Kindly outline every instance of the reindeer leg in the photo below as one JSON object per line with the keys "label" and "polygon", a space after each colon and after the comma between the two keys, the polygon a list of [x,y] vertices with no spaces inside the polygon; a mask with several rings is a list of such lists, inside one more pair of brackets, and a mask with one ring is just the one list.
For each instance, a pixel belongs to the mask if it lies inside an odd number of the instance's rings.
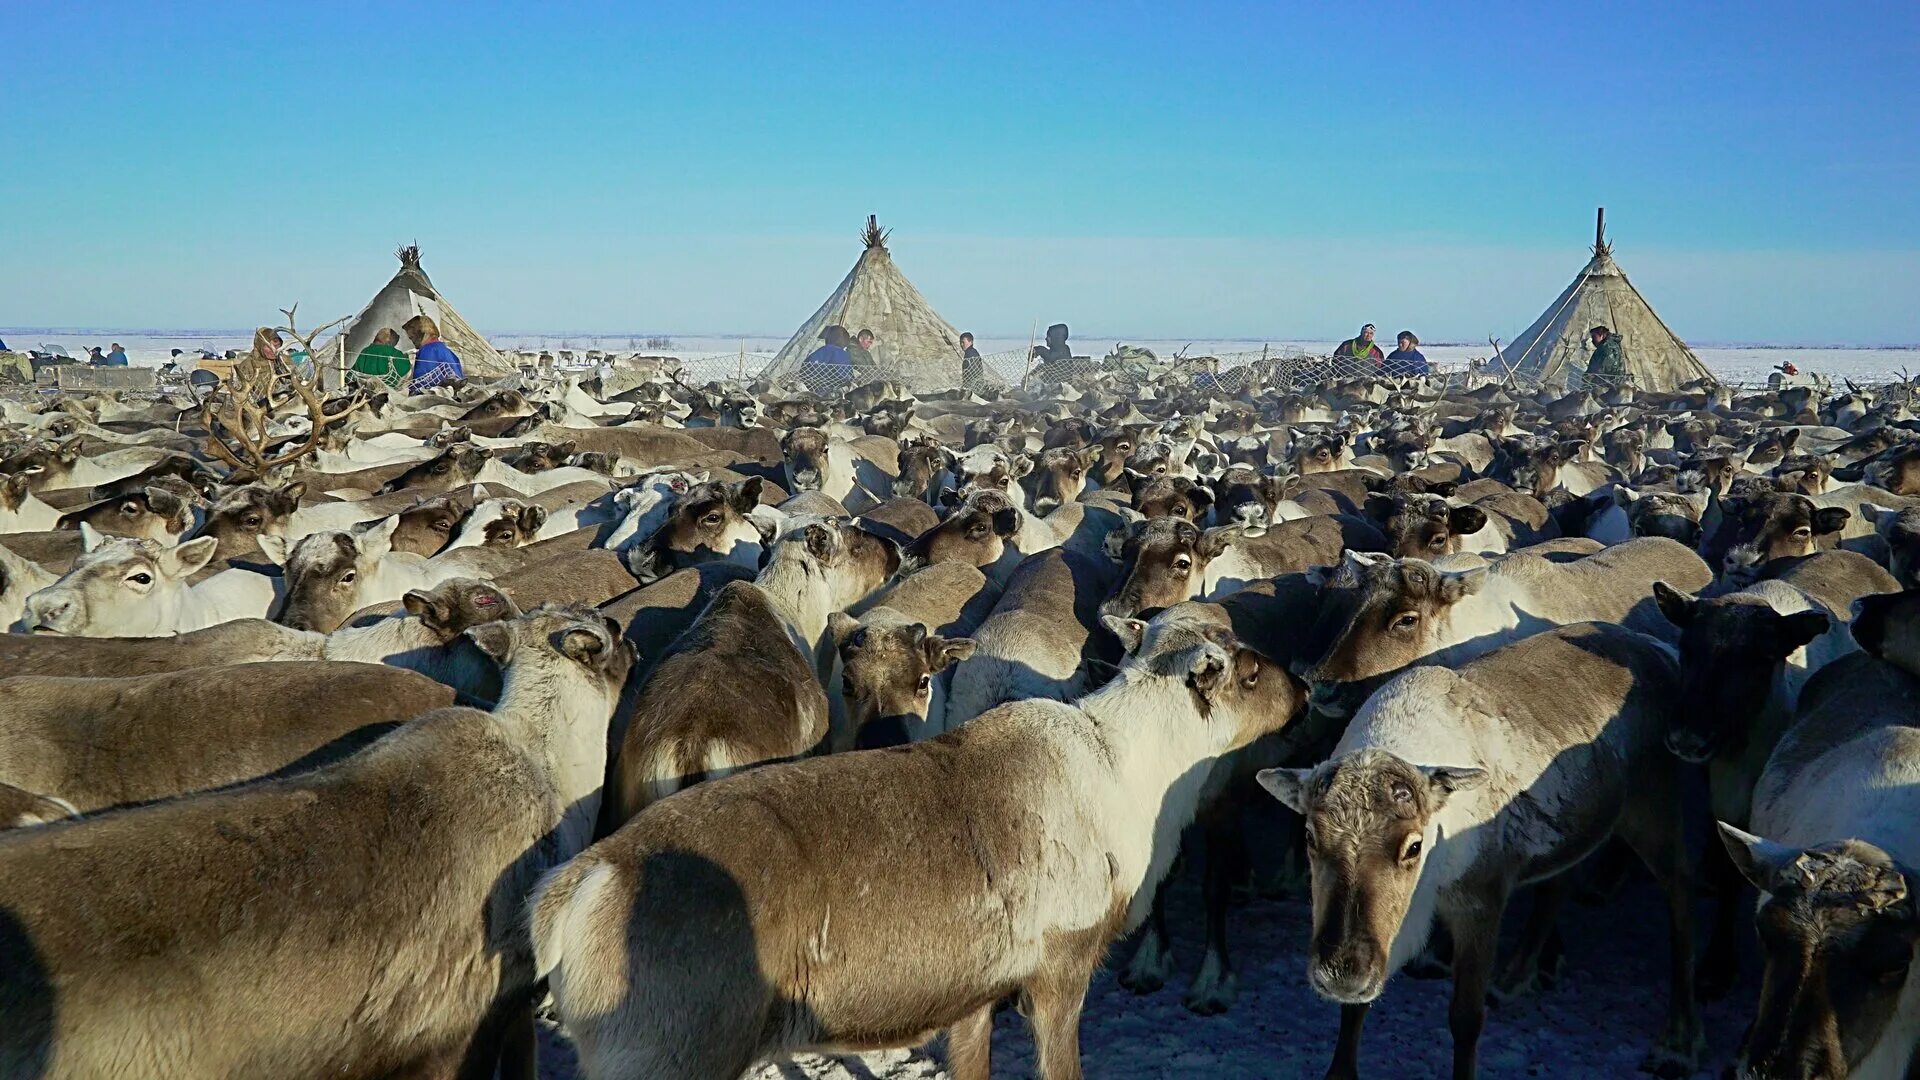
{"label": "reindeer leg", "polygon": [[1153,993],[1162,988],[1171,972],[1173,963],[1170,940],[1166,926],[1166,906],[1168,891],[1179,868],[1178,862],[1157,887],[1149,918],[1140,935],[1140,941],[1127,967],[1118,977],[1120,984],[1134,993],[1142,995]]}
{"label": "reindeer leg", "polygon": [[1442,900],[1441,917],[1452,933],[1454,946],[1452,994],[1449,1011],[1449,1026],[1453,1039],[1453,1080],[1474,1080],[1477,1075],[1477,1044],[1484,1028],[1488,982],[1494,964],[1500,920],[1508,897],[1504,889],[1496,887],[1494,894]]}
{"label": "reindeer leg", "polygon": [[1564,873],[1540,882],[1534,887],[1533,904],[1519,944],[1493,983],[1490,995],[1495,1004],[1504,1005],[1550,985],[1552,967],[1564,957],[1557,948],[1557,917],[1571,891],[1568,875]]}
{"label": "reindeer leg", "polygon": [[953,1080],[989,1080],[994,1003],[990,1001],[948,1029],[948,1071]]}
{"label": "reindeer leg", "polygon": [[[1643,1062],[1642,1069],[1667,1078],[1689,1077],[1697,1071],[1705,1052],[1704,1033],[1696,1002],[1694,940],[1694,916],[1695,884],[1684,840],[1676,771],[1663,769],[1651,784],[1641,783],[1638,797],[1628,802],[1617,832],[1641,858],[1667,897],[1670,918],[1671,982],[1668,1021],[1664,1034]],[[1720,925],[1735,926],[1735,907],[1724,902],[1716,914]],[[1721,844],[1709,844],[1709,851],[1718,850],[1735,878],[1739,878]],[[1737,952],[1733,953],[1733,966],[1737,971]]]}
{"label": "reindeer leg", "polygon": [[1101,953],[1098,935],[1088,935],[1084,942],[1061,949],[1057,956],[1048,958],[1039,974],[1027,984],[1026,993],[1030,1009],[1029,1019],[1036,1045],[1036,1070],[1040,1080],[1083,1080],[1079,1041],[1080,1021],[1088,985]]}
{"label": "reindeer leg", "polygon": [[1698,967],[1697,994],[1702,1001],[1723,1000],[1731,991],[1738,978],[1740,963],[1739,934],[1750,906],[1744,903],[1747,885],[1721,844],[1709,841],[1704,850],[1702,872],[1715,899],[1714,921],[1706,949]]}
{"label": "reindeer leg", "polygon": [[1183,1002],[1186,1008],[1199,1015],[1219,1015],[1230,1009],[1237,995],[1237,980],[1228,956],[1226,927],[1233,884],[1247,861],[1238,800],[1227,794],[1216,803],[1203,822],[1206,858],[1203,886],[1207,942],[1201,969]]}
{"label": "reindeer leg", "polygon": [[1325,1080],[1358,1080],[1358,1053],[1364,1023],[1370,1009],[1370,1004],[1341,1005],[1339,1031],[1333,1060],[1329,1067]]}

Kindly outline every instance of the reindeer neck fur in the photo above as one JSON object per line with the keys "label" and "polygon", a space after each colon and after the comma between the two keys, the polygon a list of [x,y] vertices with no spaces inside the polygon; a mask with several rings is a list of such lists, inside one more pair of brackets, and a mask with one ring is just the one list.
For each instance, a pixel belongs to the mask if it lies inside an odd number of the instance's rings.
{"label": "reindeer neck fur", "polygon": [[39,532],[56,530],[63,512],[40,500],[35,493],[27,491],[18,510],[0,513],[0,532]]}
{"label": "reindeer neck fur", "polygon": [[[1022,557],[1059,547],[1061,541],[1054,528],[1049,522],[1030,513],[1022,500],[1009,498],[1010,502],[1017,516],[1018,523],[1016,532],[1007,546],[1017,550]],[[1082,507],[1075,512],[1084,512]]]}
{"label": "reindeer neck fur", "polygon": [[172,628],[161,633],[182,633],[241,618],[266,618],[284,597],[284,578],[265,575],[246,569],[232,568],[217,573],[183,590]]}
{"label": "reindeer neck fur", "polygon": [[1485,654],[1528,633],[1557,625],[1557,621],[1547,616],[1540,601],[1526,585],[1491,571],[1486,576],[1480,589],[1451,605],[1441,617],[1441,626],[1436,646],[1421,663],[1454,665]]}
{"label": "reindeer neck fur", "polygon": [[788,543],[775,547],[773,558],[754,582],[766,595],[776,614],[780,617],[789,637],[813,670],[819,670],[819,648],[831,613],[843,610],[862,597],[853,593],[833,570],[821,568],[808,554],[782,550]]}
{"label": "reindeer neck fur", "polygon": [[328,635],[310,634],[319,640],[324,660],[378,663],[411,670],[453,687],[463,704],[492,707],[499,674],[493,662],[460,636],[449,641],[414,617],[389,617],[366,626],[345,628]]}
{"label": "reindeer neck fur", "polygon": [[1211,724],[1197,714],[1194,695],[1183,680],[1123,668],[1111,683],[1076,703],[1078,710],[1091,722],[1085,734],[1107,773],[1077,776],[1073,782],[1090,786],[1083,794],[1093,805],[1114,870],[1115,886],[1129,895],[1127,930],[1137,927],[1149,913],[1156,888],[1170,870],[1179,849],[1181,833],[1196,817],[1212,760],[1224,751],[1209,736]]}
{"label": "reindeer neck fur", "polygon": [[565,815],[559,828],[562,858],[586,848],[598,813],[607,760],[607,729],[616,698],[575,662],[545,651],[520,650],[512,657],[502,673],[500,697],[491,714],[512,739],[539,762]]}

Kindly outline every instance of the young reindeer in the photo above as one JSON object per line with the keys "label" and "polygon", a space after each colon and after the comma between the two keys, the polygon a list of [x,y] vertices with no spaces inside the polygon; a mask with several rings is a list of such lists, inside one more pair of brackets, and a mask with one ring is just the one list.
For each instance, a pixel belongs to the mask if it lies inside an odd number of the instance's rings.
{"label": "young reindeer", "polygon": [[826,639],[830,617],[874,591],[898,569],[899,557],[892,543],[845,522],[827,520],[803,524],[776,543],[767,566],[753,582],[727,583],[658,665],[639,692],[610,776],[605,825],[611,828],[688,785],[761,762],[800,755],[822,746],[829,731],[829,705],[820,681],[820,651],[833,645]]}
{"label": "young reindeer", "polygon": [[[25,615],[28,597],[52,584],[59,578],[30,560],[21,557],[5,546],[0,544],[0,635],[16,630],[16,623]],[[22,626],[17,628],[23,631],[30,628]]]}
{"label": "young reindeer", "polygon": [[1286,719],[1287,679],[1236,639],[1217,608],[1164,613],[1151,624],[1119,622],[1129,655],[1112,683],[1076,703],[1026,701],[1009,704],[929,743],[776,765],[705,784],[660,803],[540,883],[531,905],[537,960],[589,1078],[672,1076],[684,1080],[734,1080],[754,1063],[818,1047],[872,1048],[914,1045],[947,1027],[953,1080],[987,1080],[994,1004],[1022,992],[1038,1046],[1038,1072],[1046,1080],[1079,1080],[1079,1017],[1089,979],[1112,939],[1140,920],[1190,818],[1211,758],[1249,742]]}
{"label": "young reindeer", "polygon": [[830,750],[839,752],[919,742],[950,730],[946,722],[947,669],[974,654],[975,642],[967,636],[986,618],[1002,592],[975,567],[949,560],[905,578],[848,612],[835,612],[828,617],[828,633],[835,646],[838,676],[826,680],[834,706]]}
{"label": "young reindeer", "polygon": [[13,930],[0,937],[0,994],[9,1022],[0,1025],[0,1065],[50,1080],[114,1077],[490,1075],[503,1044],[516,1052],[510,1067],[532,1076],[534,977],[521,904],[537,876],[586,847],[603,777],[606,724],[632,657],[618,631],[590,609],[541,609],[515,620],[474,627],[470,637],[504,668],[502,701],[491,713],[453,707],[426,713],[347,759],[299,776],[206,793],[12,834],[0,848],[0,900]]}
{"label": "young reindeer", "polygon": [[1549,627],[1585,621],[1614,622],[1667,639],[1675,635],[1653,601],[1653,583],[1662,581],[1692,590],[1704,588],[1713,577],[1698,555],[1669,539],[1636,539],[1571,563],[1554,563],[1536,556],[1515,554],[1490,567],[1445,571],[1426,561],[1348,552],[1340,566],[1326,574],[1322,610],[1309,637],[1299,672],[1308,682],[1315,706],[1332,716],[1350,713],[1349,699],[1379,678],[1428,657],[1437,663],[1459,663]]}
{"label": "young reindeer", "polygon": [[110,636],[133,637],[165,636],[204,628],[233,619],[266,617],[275,602],[280,579],[232,568],[190,586],[188,580],[211,560],[218,540],[207,536],[164,547],[149,540],[104,537],[83,524],[84,552],[66,575],[28,598],[22,621],[33,633],[91,637]]}
{"label": "young reindeer", "polygon": [[1643,1067],[1665,1077],[1691,1076],[1705,1047],[1693,989],[1692,887],[1682,828],[1678,766],[1660,743],[1678,694],[1672,659],[1657,642],[1619,626],[1585,624],[1552,629],[1453,668],[1423,665],[1396,677],[1372,696],[1350,724],[1330,760],[1311,769],[1262,771],[1258,779],[1276,798],[1306,818],[1314,926],[1307,976],[1317,994],[1342,1005],[1340,1034],[1329,1078],[1357,1078],[1359,1036],[1367,1012],[1393,974],[1419,953],[1436,918],[1446,925],[1454,943],[1452,1003],[1449,1012],[1455,1080],[1473,1079],[1502,912],[1515,888],[1562,874],[1616,834],[1640,856],[1668,896],[1673,974],[1667,1028]]}
{"label": "young reindeer", "polygon": [[1859,604],[1854,632],[1869,655],[1854,654],[1809,681],[1799,720],[1778,746],[1755,792],[1750,833],[1723,822],[1720,835],[1741,874],[1759,890],[1758,924],[1765,963],[1758,1006],[1737,1063],[1743,1077],[1847,1077],[1853,1080],[1904,1080],[1920,1061],[1920,909],[1915,908],[1920,873],[1920,739],[1909,704],[1919,696],[1920,592],[1868,597]]}

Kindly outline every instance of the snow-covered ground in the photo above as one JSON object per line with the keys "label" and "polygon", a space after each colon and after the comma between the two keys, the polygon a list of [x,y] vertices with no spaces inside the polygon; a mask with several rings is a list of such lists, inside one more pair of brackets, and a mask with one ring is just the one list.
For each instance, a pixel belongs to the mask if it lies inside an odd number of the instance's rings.
{"label": "snow-covered ground", "polygon": [[[1733,383],[1762,383],[1770,369],[1789,359],[1804,371],[1825,373],[1836,379],[1885,381],[1920,372],[1920,345],[1863,347],[1731,346],[1705,345],[1693,349],[1711,371]],[[490,336],[497,346],[514,349],[644,351],[710,361],[715,373],[754,372],[786,342],[783,336],[665,335],[671,346],[648,347],[646,334],[506,333]],[[0,328],[0,339],[16,350],[55,343],[82,357],[90,344],[105,347],[116,341],[125,346],[133,364],[158,366],[176,347],[190,353],[202,347],[220,350],[249,347],[250,329],[182,329]],[[1279,355],[1293,351],[1328,355],[1336,342],[1301,339],[1250,340],[1142,339],[1076,333],[1073,342],[1077,352],[1101,357],[1119,342],[1143,346],[1164,357],[1177,353],[1231,357],[1258,355],[1265,345]],[[1433,361],[1452,365],[1492,355],[1488,345],[1423,345],[1423,352]],[[1024,353],[1029,339],[981,336],[976,345],[987,356]]]}

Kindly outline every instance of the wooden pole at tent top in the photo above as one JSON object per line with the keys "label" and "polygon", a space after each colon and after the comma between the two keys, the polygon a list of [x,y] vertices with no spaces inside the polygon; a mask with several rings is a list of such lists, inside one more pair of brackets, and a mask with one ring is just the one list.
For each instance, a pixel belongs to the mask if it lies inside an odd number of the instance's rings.
{"label": "wooden pole at tent top", "polygon": [[1596,252],[1604,248],[1605,244],[1604,234],[1605,222],[1605,207],[1597,207],[1595,247]]}

